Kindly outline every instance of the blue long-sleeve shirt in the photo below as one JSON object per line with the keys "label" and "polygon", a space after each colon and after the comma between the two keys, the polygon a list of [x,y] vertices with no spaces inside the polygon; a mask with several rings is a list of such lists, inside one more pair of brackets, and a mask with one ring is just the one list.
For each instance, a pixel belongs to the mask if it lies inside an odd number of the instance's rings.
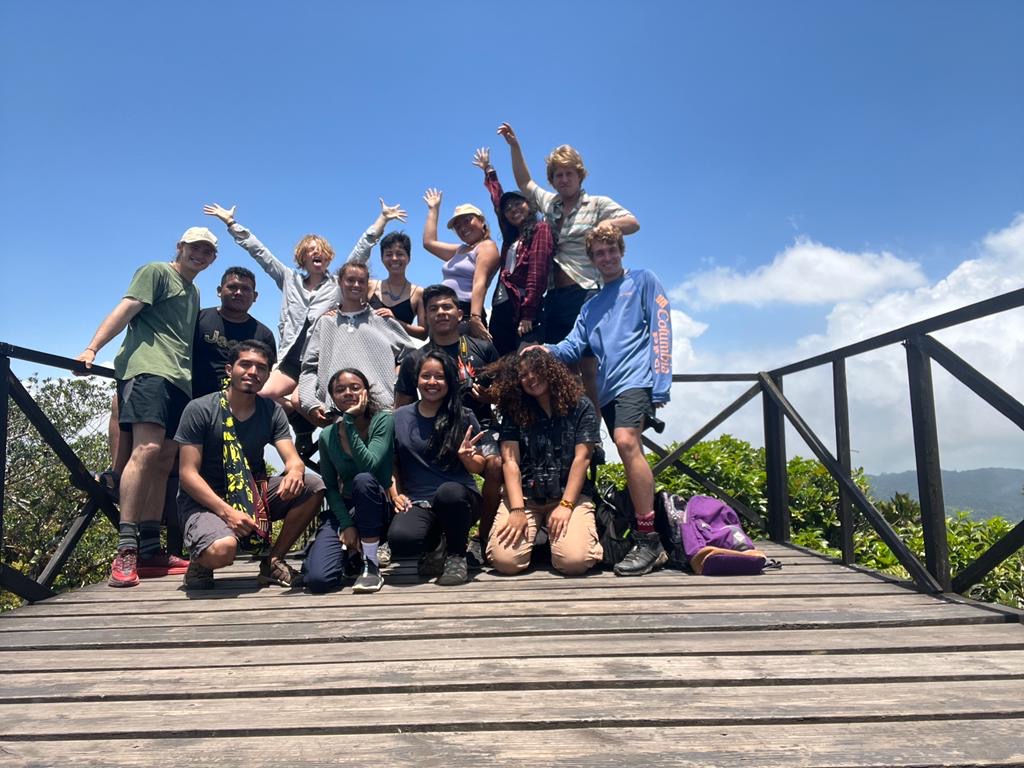
{"label": "blue long-sleeve shirt", "polygon": [[585,303],[571,332],[562,342],[547,347],[551,353],[567,364],[578,362],[589,345],[599,362],[597,378],[598,394],[602,407],[627,390],[635,388],[651,388],[653,403],[667,403],[670,398],[672,367],[671,355],[672,347],[671,314],[668,300],[658,278],[646,269],[632,269],[616,280],[603,286],[599,293]]}

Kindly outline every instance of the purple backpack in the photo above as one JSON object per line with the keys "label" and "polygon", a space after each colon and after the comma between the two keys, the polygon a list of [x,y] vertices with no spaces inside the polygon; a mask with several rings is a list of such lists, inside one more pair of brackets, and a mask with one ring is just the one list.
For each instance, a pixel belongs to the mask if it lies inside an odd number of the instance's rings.
{"label": "purple backpack", "polygon": [[755,549],[753,542],[743,530],[736,512],[721,501],[711,497],[698,495],[693,497],[687,502],[679,524],[681,542],[687,558],[692,558],[703,548],[708,546],[737,551],[743,551]]}

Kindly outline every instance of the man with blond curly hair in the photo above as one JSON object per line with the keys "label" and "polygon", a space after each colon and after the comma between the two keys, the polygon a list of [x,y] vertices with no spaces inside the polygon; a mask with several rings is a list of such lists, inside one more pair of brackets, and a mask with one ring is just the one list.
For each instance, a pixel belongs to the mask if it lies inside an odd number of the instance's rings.
{"label": "man with blond curly hair", "polygon": [[[639,231],[639,223],[634,215],[609,197],[588,194],[581,186],[587,172],[579,152],[569,145],[558,146],[546,157],[547,177],[555,192],[543,189],[532,180],[516,135],[509,123],[503,123],[497,131],[509,144],[515,179],[522,193],[542,213],[555,234],[557,243],[548,290],[543,303],[543,318],[546,342],[555,343],[566,337],[573,327],[582,305],[600,289],[600,276],[588,257],[584,240],[588,232],[601,222],[613,223],[624,236]],[[587,354],[580,361],[586,392],[596,404],[597,362]]]}

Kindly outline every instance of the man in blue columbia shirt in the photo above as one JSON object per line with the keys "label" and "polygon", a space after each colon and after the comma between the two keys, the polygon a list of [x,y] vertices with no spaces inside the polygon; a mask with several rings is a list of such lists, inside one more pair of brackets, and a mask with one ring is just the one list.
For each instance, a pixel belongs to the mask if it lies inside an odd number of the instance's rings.
{"label": "man in blue columbia shirt", "polygon": [[577,362],[589,346],[599,362],[597,386],[601,412],[622,460],[637,521],[634,547],[614,569],[619,576],[643,575],[666,564],[667,556],[654,529],[654,481],[652,471],[643,453],[641,435],[654,410],[669,401],[672,374],[671,353],[672,347],[670,306],[658,277],[645,269],[623,269],[624,242],[620,230],[611,222],[602,222],[586,235],[586,252],[599,273],[603,284],[600,292],[585,303],[571,332],[562,342],[542,347],[565,363]]}

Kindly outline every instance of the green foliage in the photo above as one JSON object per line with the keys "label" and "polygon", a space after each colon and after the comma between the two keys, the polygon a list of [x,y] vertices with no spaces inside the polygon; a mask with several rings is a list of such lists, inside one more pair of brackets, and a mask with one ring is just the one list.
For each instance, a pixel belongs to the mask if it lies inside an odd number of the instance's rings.
{"label": "green foliage", "polygon": [[[836,557],[840,557],[841,535],[838,514],[839,486],[820,462],[799,457],[788,460],[788,486],[793,543]],[[682,456],[684,462],[714,482],[767,521],[764,450],[726,434],[716,439],[699,443]],[[974,520],[964,511],[946,520],[952,572],[957,574],[1012,528],[1014,524],[998,516],[982,521]],[[1024,608],[1024,552],[1017,552],[968,592],[972,598]],[[900,537],[923,563],[924,551],[920,505],[907,494],[897,494],[888,501],[873,501]],[[905,579],[909,576],[866,519],[855,511],[854,545],[856,562],[871,569]],[[698,483],[674,468],[669,468],[656,478],[657,489],[688,496],[708,493]],[[599,477],[621,488],[626,487],[622,464],[607,464],[601,467]],[[868,495],[869,487],[862,468],[852,472],[854,482]],[[658,458],[648,454],[652,467]]]}
{"label": "green foliage", "polygon": [[[70,474],[16,405],[10,401],[6,469],[3,562],[34,579],[41,572],[87,496],[71,484]],[[24,382],[31,395],[89,470],[109,466],[106,426],[113,389],[112,382],[89,379],[46,379],[41,382],[34,377]],[[54,589],[66,589],[94,582],[105,576],[117,541],[116,532],[99,512],[54,584]],[[4,592],[0,596],[0,610],[7,610],[20,604],[17,596]]]}

